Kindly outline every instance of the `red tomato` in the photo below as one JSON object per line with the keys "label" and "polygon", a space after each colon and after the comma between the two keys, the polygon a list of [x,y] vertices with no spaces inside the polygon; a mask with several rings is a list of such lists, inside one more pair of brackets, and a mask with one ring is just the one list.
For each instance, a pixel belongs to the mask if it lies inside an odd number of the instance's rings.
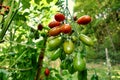
{"label": "red tomato", "polygon": [[68,24],[63,24],[61,27],[61,32],[65,33],[66,34],[71,32],[72,30],[70,25]]}
{"label": "red tomato", "polygon": [[60,13],[58,13],[54,16],[55,20],[60,22],[64,20],[65,18],[64,14]]}
{"label": "red tomato", "polygon": [[61,23],[57,21],[53,21],[51,22],[47,25],[51,28],[56,27],[54,26],[59,26]]}
{"label": "red tomato", "polygon": [[50,35],[48,36],[56,36],[60,34],[61,30],[59,26],[57,26],[55,27],[50,29],[48,34]]}
{"label": "red tomato", "polygon": [[44,73],[47,77],[48,75],[49,77],[50,71],[47,67],[44,72]]}
{"label": "red tomato", "polygon": [[80,16],[82,17],[78,18],[77,23],[80,24],[85,25],[91,22],[91,17],[87,15],[83,15],[85,16]]}
{"label": "red tomato", "polygon": [[38,24],[37,28],[38,30],[42,30],[43,29],[43,25],[41,23],[39,24]]}

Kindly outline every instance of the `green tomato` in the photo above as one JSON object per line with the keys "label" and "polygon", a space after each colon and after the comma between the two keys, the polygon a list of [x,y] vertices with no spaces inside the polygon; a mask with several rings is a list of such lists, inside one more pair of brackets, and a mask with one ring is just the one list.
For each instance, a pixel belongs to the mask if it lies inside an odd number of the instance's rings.
{"label": "green tomato", "polygon": [[68,40],[64,42],[63,45],[64,52],[67,54],[71,54],[74,50],[74,45],[72,41],[70,40]]}
{"label": "green tomato", "polygon": [[94,44],[91,38],[83,34],[79,34],[81,35],[79,36],[81,41],[85,44],[89,46],[93,46]]}
{"label": "green tomato", "polygon": [[50,60],[55,60],[60,57],[61,53],[62,53],[62,49],[60,48],[59,48],[53,52],[52,53],[50,58],[52,59]]}
{"label": "green tomato", "polygon": [[55,50],[56,49],[61,45],[62,41],[62,37],[54,37],[56,38],[49,39],[48,44],[48,49],[51,50]]}
{"label": "green tomato", "polygon": [[75,70],[80,71],[82,71],[86,69],[86,62],[84,57],[81,57],[83,56],[79,53],[77,53],[77,54],[74,58],[73,63]]}

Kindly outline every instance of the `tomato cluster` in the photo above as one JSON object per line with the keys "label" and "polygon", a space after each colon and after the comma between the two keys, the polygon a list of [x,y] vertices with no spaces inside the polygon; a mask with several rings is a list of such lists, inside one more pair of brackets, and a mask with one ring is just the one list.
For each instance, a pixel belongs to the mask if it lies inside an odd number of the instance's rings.
{"label": "tomato cluster", "polygon": [[48,35],[51,36],[56,36],[60,34],[60,33],[64,33],[65,34],[70,33],[72,29],[71,30],[71,25],[69,24],[63,24],[63,22],[65,19],[65,15],[61,13],[56,13],[58,14],[55,14],[54,18],[55,20],[50,22],[48,25],[50,29],[48,32]]}
{"label": "tomato cluster", "polygon": [[[68,70],[69,73],[72,74],[76,72],[79,72],[79,74],[84,74],[84,75],[80,77],[81,76],[77,76],[82,80],[83,76],[85,77],[86,71],[87,70],[86,67],[86,62],[84,54],[84,48],[82,46],[82,45],[93,46],[94,44],[91,38],[75,29],[74,27],[78,27],[73,25],[72,25],[69,23],[65,21],[67,17],[62,13],[58,13],[54,15],[54,20],[50,22],[49,21],[48,28],[49,28],[47,34],[48,38],[47,36],[47,40],[46,44],[47,42],[46,50],[48,54],[47,54],[50,60],[54,61],[55,60],[59,58],[61,61],[60,68],[63,70]],[[78,18],[76,17],[78,16],[74,16],[73,19],[73,23],[79,25],[77,26],[82,25],[86,25],[91,22],[91,17],[87,15],[85,15]],[[43,28],[42,24],[39,24],[38,26],[38,30],[42,30]],[[49,73],[48,69],[46,69],[45,74],[47,77],[49,74]],[[77,32],[77,36],[75,35]],[[81,46],[82,48],[80,48]]]}
{"label": "tomato cluster", "polygon": [[[81,44],[89,46],[93,46],[94,45],[92,39],[86,35],[81,33],[78,34],[80,35],[75,36],[73,31],[73,34],[72,31],[74,30],[76,32],[73,27],[69,23],[65,23],[64,20],[66,19],[64,15],[65,14],[60,13],[56,13],[54,17],[54,21],[51,21],[48,25],[50,29],[49,28],[48,34],[47,47],[48,52],[50,52],[49,55],[50,59],[54,61],[55,60],[59,58],[61,61],[60,68],[64,70],[65,69],[67,69],[70,74],[72,74],[76,72],[77,70],[80,74],[81,71],[81,73],[85,71],[86,69],[86,62],[84,54],[83,56],[83,51],[84,49],[80,51],[79,48],[80,45],[81,47]],[[87,15],[85,15],[79,18],[76,17],[78,16],[73,17],[74,22],[76,25],[76,23],[80,25],[86,25],[91,22],[91,17]],[[67,34],[69,35],[66,35]]]}

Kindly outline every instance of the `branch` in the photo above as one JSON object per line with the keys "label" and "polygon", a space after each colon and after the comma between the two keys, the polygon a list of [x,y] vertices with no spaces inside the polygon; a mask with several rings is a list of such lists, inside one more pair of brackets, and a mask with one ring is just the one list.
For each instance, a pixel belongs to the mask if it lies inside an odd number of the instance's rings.
{"label": "branch", "polygon": [[27,71],[33,69],[31,66],[31,68],[19,69],[6,67],[0,66],[0,69],[5,69],[12,70],[23,71]]}
{"label": "branch", "polygon": [[39,78],[42,76],[39,74],[41,74],[41,70],[42,68],[44,55],[46,46],[47,36],[44,36],[44,46],[45,47],[41,48],[41,51],[39,55],[38,62],[38,66],[37,73],[35,79],[36,80],[43,80]]}
{"label": "branch", "polygon": [[45,49],[43,48],[42,47],[38,60],[38,67],[37,74],[35,80],[41,80],[40,77],[41,70],[42,68],[42,64],[44,56]]}
{"label": "branch", "polygon": [[105,48],[106,60],[107,65],[108,69],[108,72],[109,80],[111,80],[111,65],[110,60],[108,54],[108,50],[109,49]]}

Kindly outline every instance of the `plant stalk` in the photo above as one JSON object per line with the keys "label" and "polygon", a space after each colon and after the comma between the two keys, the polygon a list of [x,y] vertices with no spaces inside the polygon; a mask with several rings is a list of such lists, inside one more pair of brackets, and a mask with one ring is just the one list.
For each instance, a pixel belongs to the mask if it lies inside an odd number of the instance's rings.
{"label": "plant stalk", "polygon": [[44,37],[44,46],[45,47],[41,48],[41,52],[40,52],[38,60],[38,64],[36,76],[34,80],[44,80],[40,78],[41,76],[41,70],[43,65],[43,61],[44,57],[46,44],[47,38],[48,37]]}

